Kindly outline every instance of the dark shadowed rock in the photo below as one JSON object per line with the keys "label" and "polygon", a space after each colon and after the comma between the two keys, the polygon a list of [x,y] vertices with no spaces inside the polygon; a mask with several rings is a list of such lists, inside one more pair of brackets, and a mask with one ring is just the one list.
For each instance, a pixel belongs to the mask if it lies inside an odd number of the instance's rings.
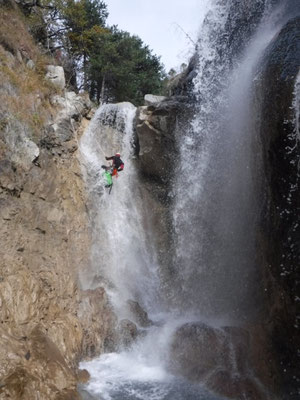
{"label": "dark shadowed rock", "polygon": [[201,381],[216,368],[219,366],[225,366],[224,351],[224,344],[225,338],[222,332],[203,323],[200,322],[196,323],[189,323],[182,326],[176,331],[174,339],[171,345],[171,367],[173,371],[181,374],[190,380]]}
{"label": "dark shadowed rock", "polygon": [[[268,333],[273,346],[273,363],[276,359],[279,369],[278,383],[282,380],[281,384],[285,393],[290,393],[288,399],[297,399],[299,388],[295,377],[299,371],[299,359],[296,354],[300,346],[299,328],[297,323],[298,305],[296,300],[299,295],[300,251],[299,241],[300,233],[299,211],[300,207],[299,184],[299,169],[300,151],[298,134],[295,127],[296,115],[300,111],[295,101],[296,94],[295,89],[297,77],[299,81],[300,49],[300,19],[298,15],[287,23],[266,51],[256,85],[256,107],[260,111],[258,125],[263,147],[263,152],[265,175],[265,191],[266,195],[264,211],[264,221],[261,232],[260,249],[263,255],[264,263],[263,267],[265,278],[266,298],[268,306],[267,325]],[[293,3],[293,15],[300,14],[300,2]]]}
{"label": "dark shadowed rock", "polygon": [[225,370],[220,370],[215,372],[208,378],[206,382],[206,386],[213,391],[227,397],[231,399],[241,400],[245,399],[254,400],[264,400],[271,399],[257,384],[252,378],[246,378],[239,375],[233,375],[229,372]]}
{"label": "dark shadowed rock", "polygon": [[265,400],[270,398],[264,392],[262,388],[253,377],[252,371],[249,365],[249,333],[243,329],[235,327],[214,328],[200,322],[183,324],[175,333],[171,346],[171,355],[170,368],[173,373],[181,375],[190,380],[198,382],[203,382],[209,388],[223,396],[235,399]]}
{"label": "dark shadowed rock", "polygon": [[177,150],[175,138],[175,133],[177,126],[180,122],[180,118],[185,112],[188,106],[182,101],[183,98],[172,97],[158,103],[154,103],[148,106],[139,107],[137,115],[136,129],[139,153],[139,162],[142,173],[152,180],[167,184],[172,180],[172,174],[177,154]]}
{"label": "dark shadowed rock", "polygon": [[133,315],[137,323],[142,327],[148,327],[152,325],[153,323],[148,317],[148,313],[142,308],[138,302],[132,300],[128,300],[127,303],[129,307],[130,311]]}
{"label": "dark shadowed rock", "polygon": [[122,320],[121,320],[118,326],[119,343],[120,343],[122,347],[126,348],[130,347],[137,338],[138,336],[138,332],[137,327],[132,321],[126,319]]}

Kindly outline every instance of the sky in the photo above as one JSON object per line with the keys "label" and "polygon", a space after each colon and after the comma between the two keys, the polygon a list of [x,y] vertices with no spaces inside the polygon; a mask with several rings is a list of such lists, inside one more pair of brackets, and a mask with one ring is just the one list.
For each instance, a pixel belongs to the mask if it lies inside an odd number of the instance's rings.
{"label": "sky", "polygon": [[193,52],[193,43],[182,30],[186,32],[194,42],[197,39],[199,28],[205,12],[206,4],[211,0],[104,0],[108,8],[109,16],[107,22],[110,25],[118,25],[118,28],[139,36],[143,41],[156,55],[161,56],[161,61],[165,66],[166,73],[172,68],[179,70],[181,63],[187,63]]}

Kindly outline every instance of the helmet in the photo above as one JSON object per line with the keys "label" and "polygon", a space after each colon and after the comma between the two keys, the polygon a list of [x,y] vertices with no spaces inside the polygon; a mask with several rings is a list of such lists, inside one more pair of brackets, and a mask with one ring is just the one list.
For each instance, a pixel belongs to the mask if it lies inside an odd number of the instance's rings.
{"label": "helmet", "polygon": [[116,153],[115,155],[116,157],[120,157],[120,153]]}

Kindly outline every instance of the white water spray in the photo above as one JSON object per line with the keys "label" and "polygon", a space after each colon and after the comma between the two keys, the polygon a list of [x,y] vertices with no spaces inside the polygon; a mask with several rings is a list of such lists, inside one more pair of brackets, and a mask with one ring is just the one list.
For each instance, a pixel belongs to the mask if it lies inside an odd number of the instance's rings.
{"label": "white water spray", "polygon": [[174,210],[174,222],[177,238],[175,261],[181,281],[182,292],[185,302],[183,309],[196,309],[199,314],[213,317],[222,316],[230,322],[251,318],[261,302],[259,295],[259,272],[256,267],[255,250],[256,221],[260,213],[259,204],[260,179],[259,174],[260,167],[259,140],[256,134],[251,106],[252,102],[252,87],[259,61],[268,45],[280,29],[280,9],[265,17],[243,53],[232,60],[226,38],[217,45],[216,41],[226,28],[227,8],[218,6],[210,17],[212,31],[206,28],[200,42],[200,58],[198,75],[196,81],[198,104],[195,117],[186,135],[179,132],[181,143],[181,161],[175,188],[176,194],[176,202]]}

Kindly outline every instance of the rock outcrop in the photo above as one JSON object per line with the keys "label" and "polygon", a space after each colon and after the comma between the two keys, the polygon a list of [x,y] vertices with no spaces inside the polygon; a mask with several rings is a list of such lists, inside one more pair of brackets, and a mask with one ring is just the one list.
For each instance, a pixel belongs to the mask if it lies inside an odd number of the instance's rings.
{"label": "rock outcrop", "polygon": [[47,69],[46,79],[50,81],[52,85],[61,90],[65,89],[66,82],[65,79],[65,75],[63,67],[54,65],[49,65],[48,64]]}
{"label": "rock outcrop", "polygon": [[176,141],[176,132],[181,121],[183,114],[187,111],[187,106],[184,102],[187,98],[177,97],[172,98],[164,98],[147,106],[139,107],[137,117],[136,127],[138,156],[141,172],[150,179],[167,186],[169,188],[171,184],[173,176],[173,171],[176,164],[176,159],[178,152]]}
{"label": "rock outcrop", "polygon": [[137,327],[132,321],[125,319],[124,319],[119,322],[118,327],[117,334],[118,332],[118,341],[120,348],[126,349],[130,347],[136,340],[138,336],[138,331]]}
{"label": "rock outcrop", "polygon": [[[141,190],[143,194],[143,200],[146,208],[152,210],[152,214],[151,225],[160,263],[162,265],[161,272],[161,278],[162,282],[168,282],[173,273],[172,266],[173,247],[171,205],[173,200],[172,193],[173,181],[178,164],[177,160],[178,154],[178,133],[183,125],[187,122],[187,117],[191,115],[192,109],[189,102],[185,96],[175,96],[162,99],[158,96],[153,96],[151,105],[139,107],[137,111],[136,124],[136,137],[135,144],[137,156],[137,162],[138,168],[142,177],[141,182]],[[176,293],[177,288],[175,286],[169,293],[171,298],[173,289]]]}
{"label": "rock outcrop", "polygon": [[150,326],[154,323],[148,318],[148,313],[142,308],[138,302],[132,300],[128,300],[127,303],[129,307],[129,309],[133,316],[135,321],[142,327],[145,328]]}
{"label": "rock outcrop", "polygon": [[[81,358],[94,356],[110,346],[114,321],[114,317],[103,289],[81,290],[78,275],[88,268],[91,240],[88,215],[86,209],[86,194],[79,161],[77,157],[78,140],[88,121],[84,118],[90,111],[91,105],[88,99],[71,92],[62,95],[57,93],[55,87],[47,88],[32,69],[28,69],[21,55],[21,62],[17,56],[17,50],[11,52],[0,46],[1,66],[0,74],[3,84],[0,88],[0,244],[0,399],[79,399],[76,387],[78,379],[78,363]],[[25,79],[19,79],[16,72],[23,75],[31,86],[27,95],[27,86],[22,86]],[[19,100],[23,101],[17,114],[14,107]]]}

